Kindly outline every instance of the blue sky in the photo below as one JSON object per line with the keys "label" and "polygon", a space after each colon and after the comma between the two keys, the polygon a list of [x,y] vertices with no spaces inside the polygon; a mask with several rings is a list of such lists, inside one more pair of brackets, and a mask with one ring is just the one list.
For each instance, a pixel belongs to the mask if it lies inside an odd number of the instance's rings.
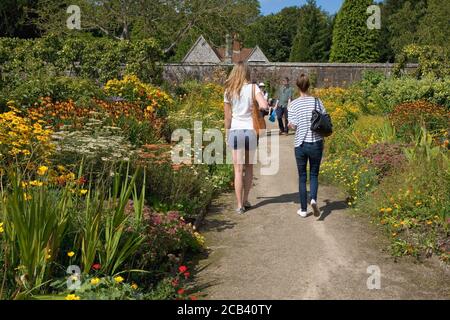
{"label": "blue sky", "polygon": [[[266,15],[272,13],[278,12],[285,7],[294,6],[299,6],[304,4],[307,0],[260,0],[262,14]],[[339,9],[343,2],[343,0],[316,0],[316,3],[323,9],[328,12],[332,14],[336,13]]]}

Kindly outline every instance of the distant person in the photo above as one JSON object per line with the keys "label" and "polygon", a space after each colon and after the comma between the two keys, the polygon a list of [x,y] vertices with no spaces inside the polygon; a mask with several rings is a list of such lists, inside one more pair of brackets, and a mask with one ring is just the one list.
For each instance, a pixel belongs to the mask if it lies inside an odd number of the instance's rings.
{"label": "distant person", "polygon": [[269,101],[269,94],[267,90],[266,89],[265,83],[262,82],[258,85],[266,101]]}
{"label": "distant person", "polygon": [[268,110],[268,104],[258,86],[250,82],[250,70],[245,63],[239,61],[234,67],[225,83],[224,105],[225,117],[225,128],[228,136],[227,141],[228,146],[233,149],[232,153],[235,177],[234,184],[238,207],[235,211],[240,214],[244,214],[251,206],[248,200],[250,190],[253,183],[253,159],[257,146],[257,134],[254,127],[253,120],[253,97],[255,97],[259,110]]}
{"label": "distant person", "polygon": [[310,95],[309,91],[310,83],[309,77],[305,74],[301,74],[296,82],[300,92],[300,97],[292,101],[289,110],[289,126],[295,130],[295,154],[299,177],[299,194],[301,206],[297,213],[302,217],[307,217],[307,191],[306,187],[307,175],[307,164],[309,161],[310,171],[310,190],[311,206],[316,217],[320,216],[320,213],[317,202],[318,190],[318,178],[323,152],[324,144],[324,140],[323,136],[316,132],[311,130],[311,119],[314,110],[317,110],[323,114],[327,114],[321,100]]}
{"label": "distant person", "polygon": [[[269,94],[264,83],[263,82],[258,85],[263,95],[265,100],[269,103]],[[263,110],[262,109],[261,114],[263,118],[269,114],[270,114],[270,111]]]}
{"label": "distant person", "polygon": [[278,91],[278,100],[276,104],[275,109],[278,121],[279,126],[280,134],[284,134],[288,135],[289,131],[288,120],[288,107],[293,98],[293,88],[290,87],[289,82],[289,78],[287,77],[283,79],[282,84]]}

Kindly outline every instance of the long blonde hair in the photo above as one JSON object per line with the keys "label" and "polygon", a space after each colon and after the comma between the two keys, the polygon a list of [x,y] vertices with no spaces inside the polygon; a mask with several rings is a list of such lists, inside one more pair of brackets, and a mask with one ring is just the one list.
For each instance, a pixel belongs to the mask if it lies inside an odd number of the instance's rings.
{"label": "long blonde hair", "polygon": [[250,81],[250,69],[244,62],[240,62],[235,65],[230,74],[228,78],[225,82],[225,89],[227,100],[231,101],[234,99],[239,99],[242,88],[246,82],[249,83]]}

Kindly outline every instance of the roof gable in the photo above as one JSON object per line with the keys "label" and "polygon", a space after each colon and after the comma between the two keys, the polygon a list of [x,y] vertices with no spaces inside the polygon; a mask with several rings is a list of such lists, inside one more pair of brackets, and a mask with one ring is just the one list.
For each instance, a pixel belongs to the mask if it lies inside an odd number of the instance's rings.
{"label": "roof gable", "polygon": [[251,51],[251,52],[247,58],[247,61],[250,62],[257,62],[268,63],[269,61],[265,54],[264,53],[260,48],[258,45]]}
{"label": "roof gable", "polygon": [[203,36],[200,36],[195,43],[188,52],[183,59],[182,62],[193,62],[214,63],[220,63],[221,60],[214,49],[212,48]]}

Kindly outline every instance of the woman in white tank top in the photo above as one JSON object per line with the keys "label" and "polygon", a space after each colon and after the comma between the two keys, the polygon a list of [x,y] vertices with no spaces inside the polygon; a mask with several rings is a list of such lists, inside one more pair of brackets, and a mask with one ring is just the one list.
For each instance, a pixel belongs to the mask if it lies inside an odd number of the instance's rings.
{"label": "woman in white tank top", "polygon": [[233,69],[225,84],[224,106],[225,112],[225,127],[227,134],[227,143],[233,150],[233,159],[235,178],[234,183],[238,207],[236,211],[241,215],[251,206],[248,200],[250,190],[253,183],[253,162],[251,159],[257,147],[257,136],[253,126],[252,110],[253,106],[252,90],[254,90],[256,100],[260,110],[268,110],[268,104],[258,86],[251,84],[250,79],[250,71],[247,65],[240,61]]}

